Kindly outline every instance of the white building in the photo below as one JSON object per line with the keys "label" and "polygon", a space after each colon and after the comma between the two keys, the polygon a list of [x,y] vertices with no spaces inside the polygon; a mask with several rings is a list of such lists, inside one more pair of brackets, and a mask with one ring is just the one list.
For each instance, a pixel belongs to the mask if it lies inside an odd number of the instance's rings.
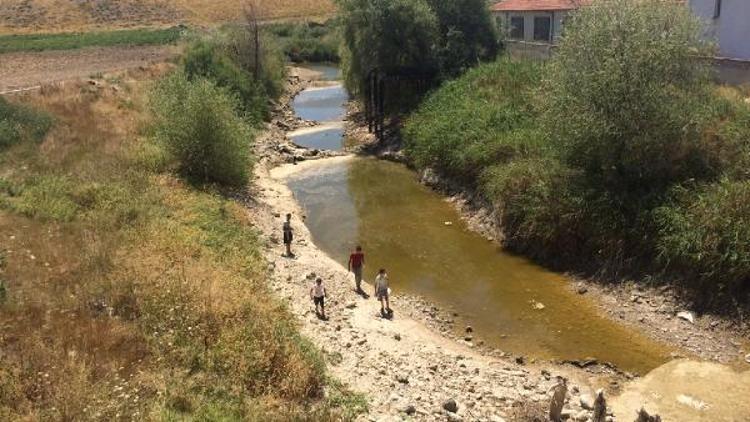
{"label": "white building", "polygon": [[690,6],[694,13],[706,22],[708,36],[717,41],[720,56],[733,59],[750,60],[750,0],[689,0]]}
{"label": "white building", "polygon": [[561,35],[565,19],[569,12],[589,3],[591,0],[503,0],[491,7],[491,11],[499,27],[506,31],[506,43],[510,54],[536,58],[548,58],[552,47]]}

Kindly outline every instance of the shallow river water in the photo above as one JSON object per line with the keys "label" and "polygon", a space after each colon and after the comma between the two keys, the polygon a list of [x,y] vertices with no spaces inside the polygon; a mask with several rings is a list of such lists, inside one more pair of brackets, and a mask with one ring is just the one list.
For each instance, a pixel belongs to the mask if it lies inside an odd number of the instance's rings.
{"label": "shallow river water", "polygon": [[[419,183],[414,173],[402,165],[373,159],[359,158],[348,161],[323,165],[298,173],[289,180],[288,184],[306,211],[306,222],[317,246],[345,265],[350,251],[360,243],[366,252],[365,279],[370,282],[380,266],[388,270],[396,298],[393,305],[398,309],[398,293],[417,294],[455,310],[463,323],[470,324],[481,338],[500,349],[518,354],[548,359],[580,359],[591,357],[614,363],[620,368],[643,373],[666,361],[669,351],[633,330],[627,329],[604,318],[584,299],[571,291],[566,278],[537,266],[525,259],[503,252],[495,243],[489,242],[467,228],[455,209],[438,195]],[[535,309],[537,303],[544,304],[544,309]]]}
{"label": "shallow river water", "polygon": [[[419,183],[414,173],[401,165],[372,159],[358,158],[354,160],[321,165],[295,175],[288,182],[297,199],[306,210],[307,222],[317,246],[345,265],[352,247],[361,244],[366,254],[365,280],[371,282],[378,268],[384,267],[388,270],[395,295],[394,307],[398,307],[398,293],[417,294],[455,311],[462,325],[472,325],[478,337],[502,350],[522,355],[554,360],[594,358],[612,363],[623,369],[643,373],[667,361],[669,350],[638,333],[601,317],[591,304],[571,291],[566,277],[546,270],[527,260],[504,252],[495,244],[468,230],[455,209],[438,195]],[[296,97],[293,106],[300,117],[321,122],[334,122],[344,117],[347,92],[341,85],[305,89]],[[291,137],[300,145],[322,149],[341,149],[343,128],[336,127]],[[337,74],[335,68],[318,67],[326,80]]]}

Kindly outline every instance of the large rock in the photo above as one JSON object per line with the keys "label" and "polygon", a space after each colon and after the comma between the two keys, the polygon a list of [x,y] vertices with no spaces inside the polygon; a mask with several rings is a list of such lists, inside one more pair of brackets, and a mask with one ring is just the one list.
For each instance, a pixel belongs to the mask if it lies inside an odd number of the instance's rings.
{"label": "large rock", "polygon": [[451,398],[445,401],[442,406],[445,410],[452,413],[456,413],[458,410],[458,405],[455,400]]}

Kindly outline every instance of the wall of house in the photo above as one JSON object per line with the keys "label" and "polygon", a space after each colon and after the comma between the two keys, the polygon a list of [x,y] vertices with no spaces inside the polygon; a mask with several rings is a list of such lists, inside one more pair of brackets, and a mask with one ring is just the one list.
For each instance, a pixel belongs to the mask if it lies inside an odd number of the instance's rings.
{"label": "wall of house", "polygon": [[715,9],[717,0],[690,0],[689,3],[694,13],[706,22],[708,36],[718,41],[721,56],[731,58],[746,60],[750,60],[750,0],[721,0],[721,12],[719,17],[714,18]]}
{"label": "wall of house", "polygon": [[520,16],[524,17],[524,39],[515,41],[541,42],[534,39],[534,17],[550,17],[551,21],[552,43],[555,43],[562,33],[563,21],[567,13],[566,11],[545,12],[541,11],[526,11],[524,12],[493,12],[498,23],[506,30],[510,31],[510,21],[511,17],[516,17]]}

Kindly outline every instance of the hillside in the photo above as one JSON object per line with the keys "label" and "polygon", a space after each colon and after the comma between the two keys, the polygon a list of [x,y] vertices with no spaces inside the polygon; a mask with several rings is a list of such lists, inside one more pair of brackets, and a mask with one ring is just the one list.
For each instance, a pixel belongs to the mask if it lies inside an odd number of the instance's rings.
{"label": "hillside", "polygon": [[[235,20],[242,14],[244,0],[217,0],[211,1],[189,0],[0,0],[0,33],[54,32],[170,25],[183,23],[198,25],[205,25]],[[326,15],[333,11],[333,2],[329,0],[258,0],[262,16],[266,19],[277,19]]]}

